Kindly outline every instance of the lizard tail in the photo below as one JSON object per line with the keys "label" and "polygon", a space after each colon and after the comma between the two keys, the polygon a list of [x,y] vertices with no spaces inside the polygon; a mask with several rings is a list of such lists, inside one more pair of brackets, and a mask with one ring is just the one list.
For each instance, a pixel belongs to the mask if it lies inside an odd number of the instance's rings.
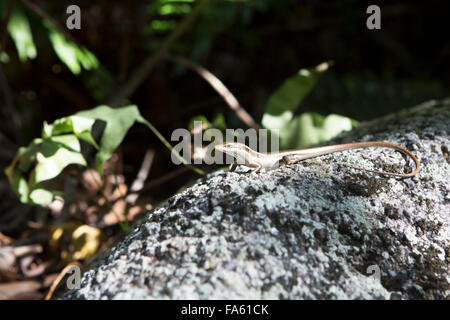
{"label": "lizard tail", "polygon": [[419,160],[417,158],[412,152],[405,148],[395,144],[381,141],[370,141],[366,142],[359,142],[344,144],[311,148],[300,150],[287,152],[283,159],[285,163],[289,164],[327,154],[355,149],[374,147],[382,147],[394,149],[413,159],[416,169],[408,173],[398,173],[388,172],[366,169],[345,165],[346,166],[355,169],[376,174],[407,178],[415,176],[419,172],[420,168]]}
{"label": "lizard tail", "polygon": [[[374,144],[373,146],[385,147],[389,148],[394,149],[401,152],[412,159],[414,161],[415,165],[415,170],[412,171],[408,173],[397,173],[380,171],[361,168],[357,167],[349,166],[348,167],[359,170],[372,173],[383,175],[393,176],[396,177],[407,178],[415,176],[420,170],[420,165],[419,161],[415,155],[412,152],[405,148],[397,145],[385,142],[381,142],[377,142],[376,141],[377,145]],[[366,146],[362,146],[359,148],[364,147]]]}

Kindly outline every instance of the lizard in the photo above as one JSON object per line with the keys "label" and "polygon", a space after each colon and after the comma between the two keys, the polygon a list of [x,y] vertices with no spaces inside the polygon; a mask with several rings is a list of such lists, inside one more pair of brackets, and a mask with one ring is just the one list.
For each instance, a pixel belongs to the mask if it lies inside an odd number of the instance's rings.
{"label": "lizard", "polygon": [[272,168],[282,164],[292,164],[307,159],[318,157],[318,156],[360,148],[379,147],[389,148],[397,150],[410,157],[415,163],[415,170],[408,173],[396,173],[372,170],[348,166],[352,168],[372,173],[405,178],[413,177],[419,172],[420,168],[419,159],[407,149],[398,145],[381,141],[369,141],[365,142],[357,142],[325,146],[268,153],[261,153],[253,150],[244,144],[233,142],[227,142],[214,146],[215,150],[230,155],[234,158],[234,163],[230,166],[230,171],[234,171],[237,167],[237,163],[242,164],[248,167],[253,168],[252,173],[258,173],[263,168]]}

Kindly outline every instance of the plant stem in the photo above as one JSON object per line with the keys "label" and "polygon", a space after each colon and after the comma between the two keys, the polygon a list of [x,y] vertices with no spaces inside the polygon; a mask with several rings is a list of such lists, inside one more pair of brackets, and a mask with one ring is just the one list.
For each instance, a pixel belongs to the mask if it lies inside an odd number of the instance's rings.
{"label": "plant stem", "polygon": [[183,35],[188,28],[196,19],[200,14],[205,6],[208,4],[209,0],[199,0],[191,12],[182,20],[178,26],[165,40],[157,52],[147,58],[132,75],[130,79],[126,83],[124,87],[120,88],[115,96],[110,101],[109,105],[113,107],[118,107],[128,98],[134,93],[153,69],[156,64],[168,51],[175,41]]}

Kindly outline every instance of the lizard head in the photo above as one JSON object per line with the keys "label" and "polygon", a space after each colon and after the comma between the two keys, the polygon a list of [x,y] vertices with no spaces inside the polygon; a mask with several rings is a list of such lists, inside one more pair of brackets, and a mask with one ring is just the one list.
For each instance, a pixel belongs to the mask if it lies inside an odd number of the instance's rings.
{"label": "lizard head", "polygon": [[245,145],[246,144],[231,142],[224,142],[226,143],[219,144],[215,146],[215,150],[231,156],[240,164],[244,164],[248,162],[249,161],[249,157],[255,153],[255,152]]}
{"label": "lizard head", "polygon": [[224,153],[232,155],[238,153],[247,152],[251,152],[249,147],[248,147],[244,144],[232,142],[224,142],[226,143],[219,144],[215,146],[215,150]]}

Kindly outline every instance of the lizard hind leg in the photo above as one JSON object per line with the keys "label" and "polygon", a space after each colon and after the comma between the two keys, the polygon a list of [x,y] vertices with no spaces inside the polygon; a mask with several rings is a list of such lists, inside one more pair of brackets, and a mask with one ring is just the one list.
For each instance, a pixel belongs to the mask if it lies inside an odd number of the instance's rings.
{"label": "lizard hind leg", "polygon": [[275,169],[282,166],[292,164],[298,162],[298,160],[296,161],[293,160],[291,156],[283,156],[282,158],[273,164],[270,168],[271,169]]}
{"label": "lizard hind leg", "polygon": [[289,163],[285,161],[284,157],[282,158],[273,164],[270,168],[271,170],[276,169],[280,167],[288,164]]}
{"label": "lizard hind leg", "polygon": [[293,154],[294,155],[286,155],[281,158],[280,161],[279,161],[281,165],[287,165],[294,164],[304,159],[302,159],[302,158],[297,155]]}

